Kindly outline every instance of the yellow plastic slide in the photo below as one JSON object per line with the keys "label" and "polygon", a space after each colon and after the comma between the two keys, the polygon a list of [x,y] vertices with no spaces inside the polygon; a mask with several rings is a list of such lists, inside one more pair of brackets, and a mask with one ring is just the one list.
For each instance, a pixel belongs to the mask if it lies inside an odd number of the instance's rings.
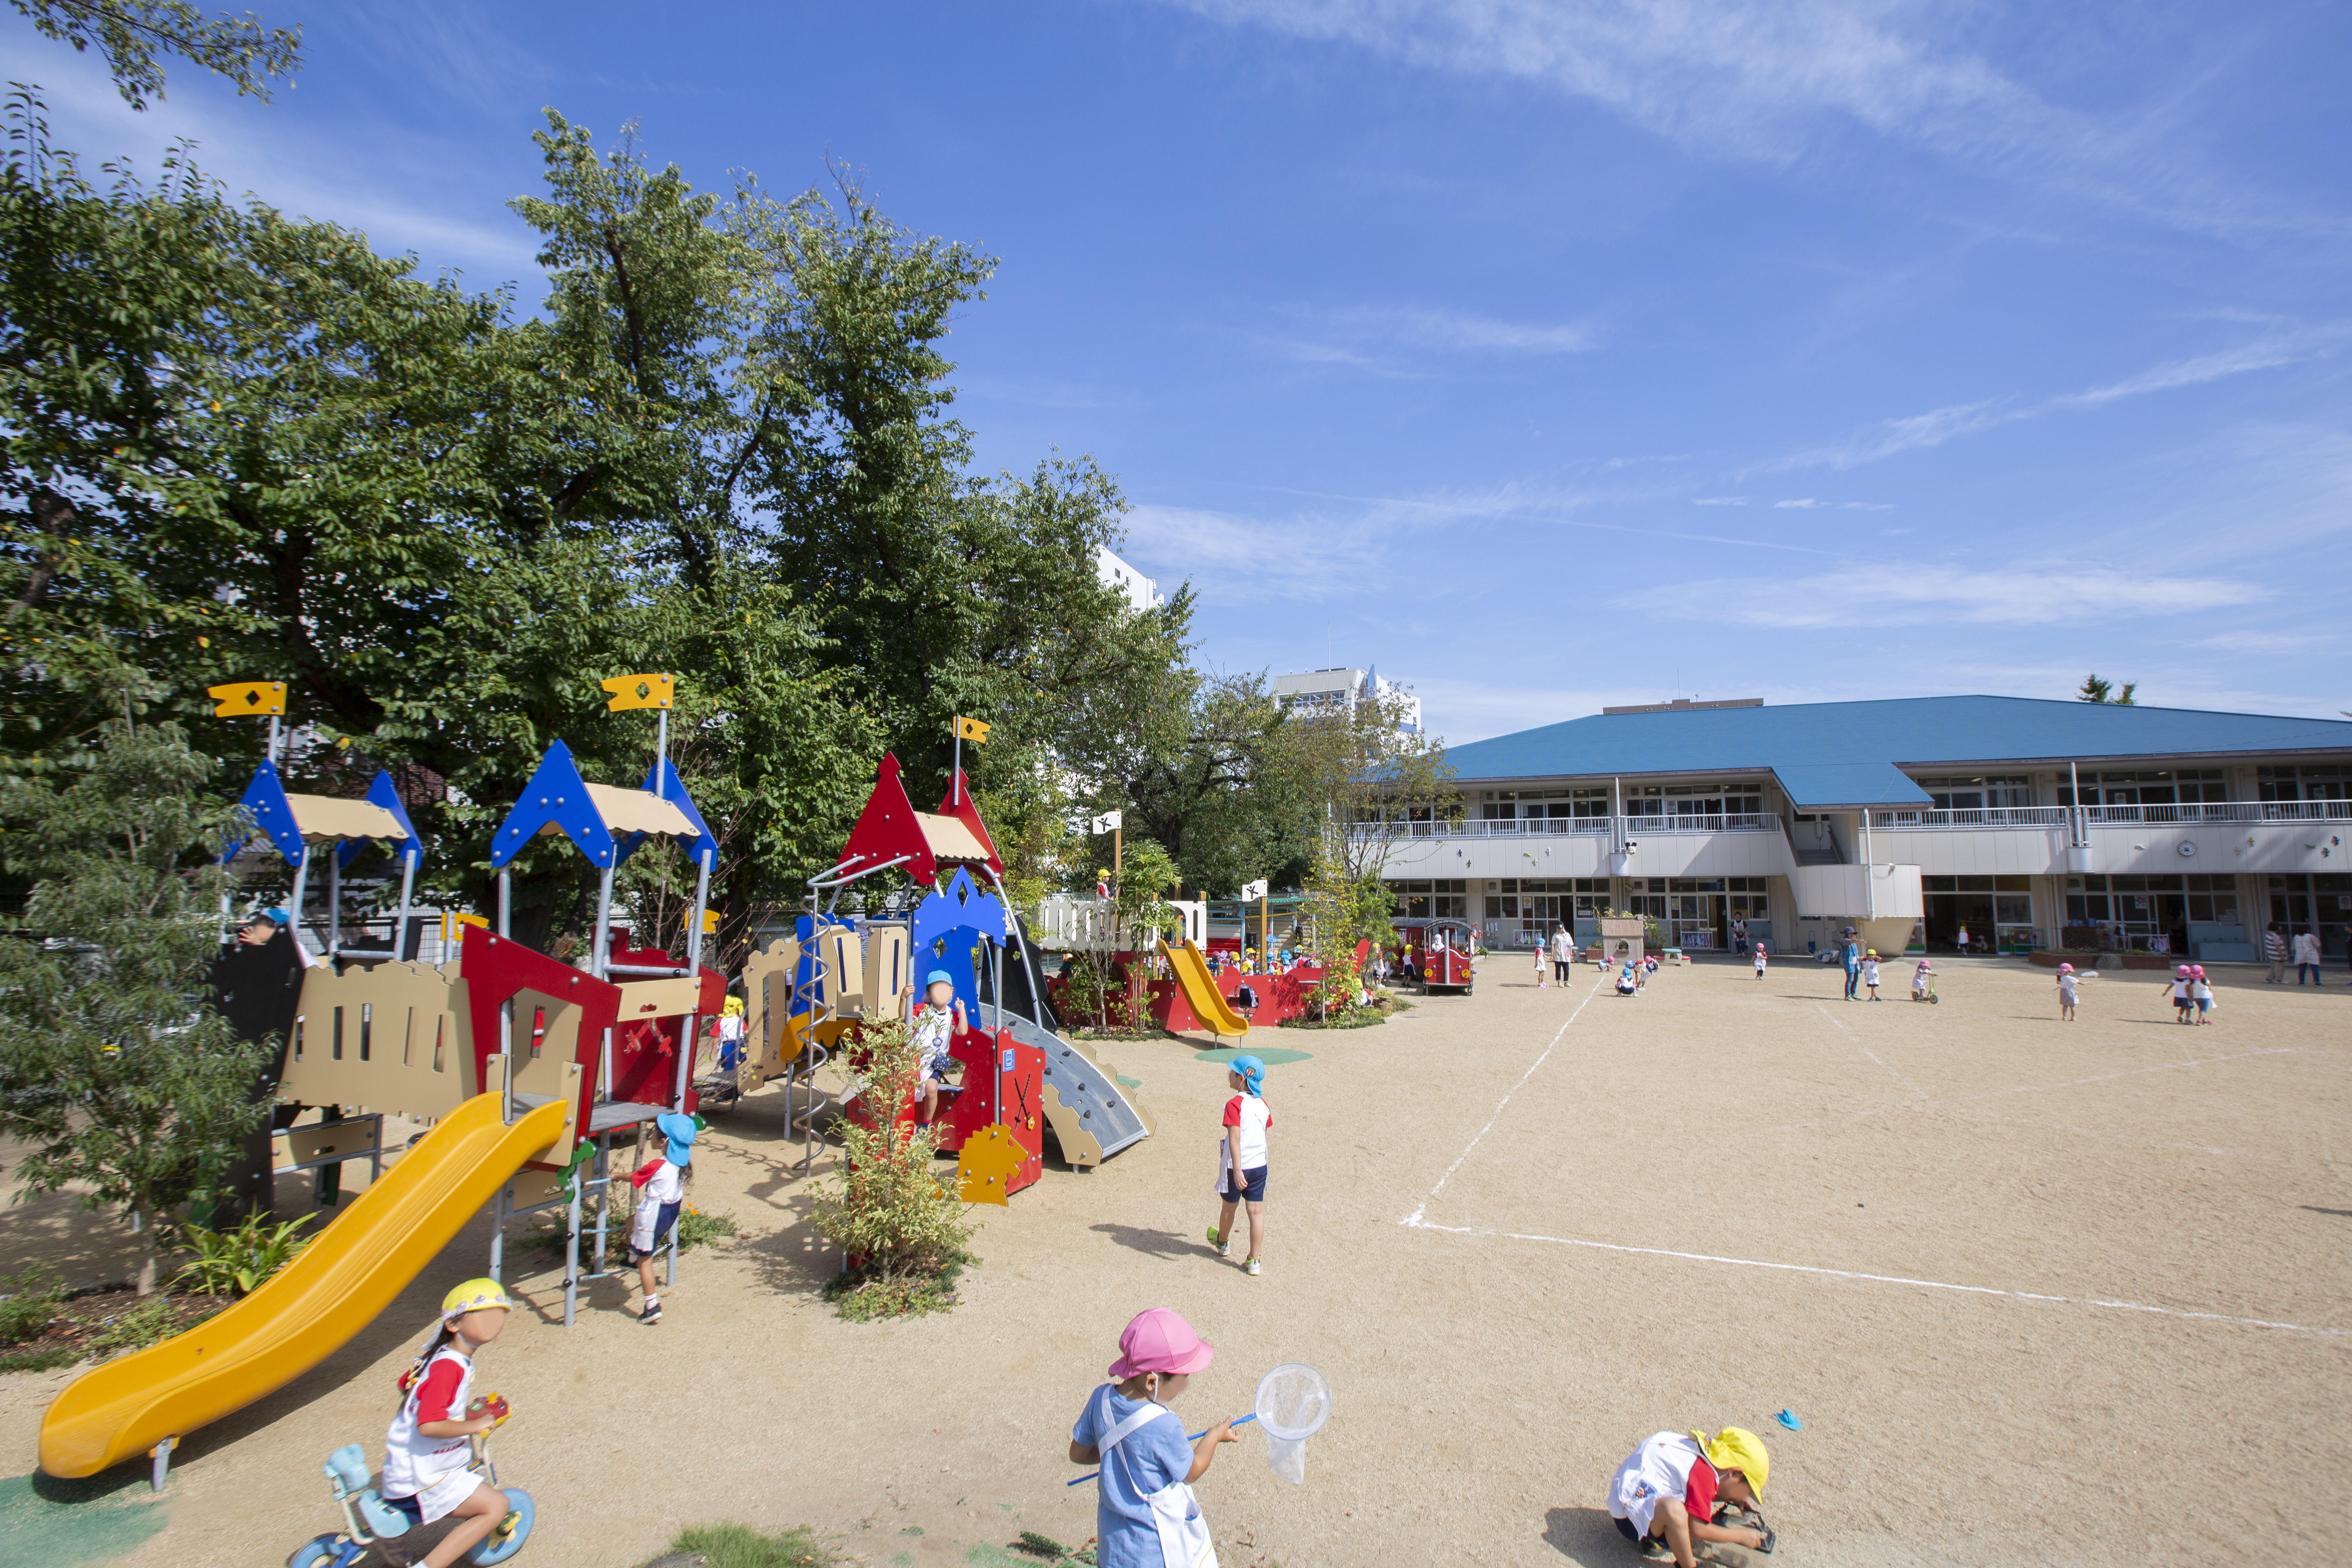
{"label": "yellow plastic slide", "polygon": [[163,1438],[181,1437],[282,1387],[328,1357],[380,1313],[527,1162],[550,1151],[564,1131],[569,1105],[561,1100],[538,1107],[509,1127],[501,1123],[501,1096],[485,1092],[464,1102],[366,1190],[289,1265],[248,1296],[200,1325],[163,1343],[100,1364],[71,1382],[47,1409],[39,1433],[39,1468],[54,1479],[82,1478],[149,1452]]}
{"label": "yellow plastic slide", "polygon": [[1192,1011],[1219,1037],[1241,1038],[1247,1034],[1251,1025],[1234,1010],[1218,988],[1198,947],[1189,939],[1184,940],[1179,952],[1161,940],[1160,951],[1169,963]]}

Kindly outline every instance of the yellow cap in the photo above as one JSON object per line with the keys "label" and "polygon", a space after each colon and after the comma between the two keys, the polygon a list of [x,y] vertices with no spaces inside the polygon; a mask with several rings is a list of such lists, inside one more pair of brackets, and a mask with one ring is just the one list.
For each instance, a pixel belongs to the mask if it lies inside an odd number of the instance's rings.
{"label": "yellow cap", "polygon": [[511,1310],[513,1303],[499,1282],[488,1278],[478,1278],[457,1286],[445,1296],[442,1305],[442,1319],[446,1323],[473,1310]]}
{"label": "yellow cap", "polygon": [[1708,1461],[1718,1471],[1735,1469],[1743,1472],[1752,1490],[1760,1500],[1769,1469],[1769,1457],[1762,1440],[1753,1433],[1738,1427],[1725,1427],[1710,1441],[1703,1433],[1693,1429],[1692,1433]]}

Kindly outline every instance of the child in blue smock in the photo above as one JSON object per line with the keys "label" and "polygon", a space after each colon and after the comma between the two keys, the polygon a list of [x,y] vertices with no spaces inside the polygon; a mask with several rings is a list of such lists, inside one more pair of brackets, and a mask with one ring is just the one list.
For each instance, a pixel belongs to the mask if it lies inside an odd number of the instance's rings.
{"label": "child in blue smock", "polygon": [[1214,1560],[1210,1533],[1189,1484],[1207,1474],[1217,1444],[1237,1441],[1229,1420],[1216,1425],[1194,1441],[1167,1406],[1212,1360],[1214,1352],[1175,1311],[1154,1308],[1139,1314],[1120,1335],[1121,1353],[1107,1371],[1115,1382],[1097,1386],[1073,1429],[1068,1454],[1072,1463],[1100,1466],[1095,1560],[1099,1568],[1158,1568]]}

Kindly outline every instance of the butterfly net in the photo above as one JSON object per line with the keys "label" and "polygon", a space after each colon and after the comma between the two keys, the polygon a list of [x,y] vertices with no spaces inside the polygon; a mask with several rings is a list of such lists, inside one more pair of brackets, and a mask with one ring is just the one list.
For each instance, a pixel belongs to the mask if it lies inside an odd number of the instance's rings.
{"label": "butterfly net", "polygon": [[1255,1406],[1257,1423],[1265,1432],[1268,1447],[1268,1468],[1294,1484],[1304,1484],[1306,1440],[1324,1427],[1331,1410],[1331,1392],[1328,1383],[1318,1370],[1303,1363],[1284,1363],[1268,1372],[1258,1386]]}

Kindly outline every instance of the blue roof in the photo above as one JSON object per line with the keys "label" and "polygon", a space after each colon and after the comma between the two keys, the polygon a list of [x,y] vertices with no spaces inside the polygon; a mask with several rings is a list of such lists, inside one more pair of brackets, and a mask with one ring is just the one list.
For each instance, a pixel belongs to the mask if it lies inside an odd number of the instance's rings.
{"label": "blue roof", "polygon": [[1447,749],[1459,780],[1465,781],[1770,772],[1800,810],[1921,804],[1927,798],[1899,769],[1989,763],[2051,764],[2316,752],[2352,752],[2352,721],[1990,696],[1950,697],[1596,715]]}

